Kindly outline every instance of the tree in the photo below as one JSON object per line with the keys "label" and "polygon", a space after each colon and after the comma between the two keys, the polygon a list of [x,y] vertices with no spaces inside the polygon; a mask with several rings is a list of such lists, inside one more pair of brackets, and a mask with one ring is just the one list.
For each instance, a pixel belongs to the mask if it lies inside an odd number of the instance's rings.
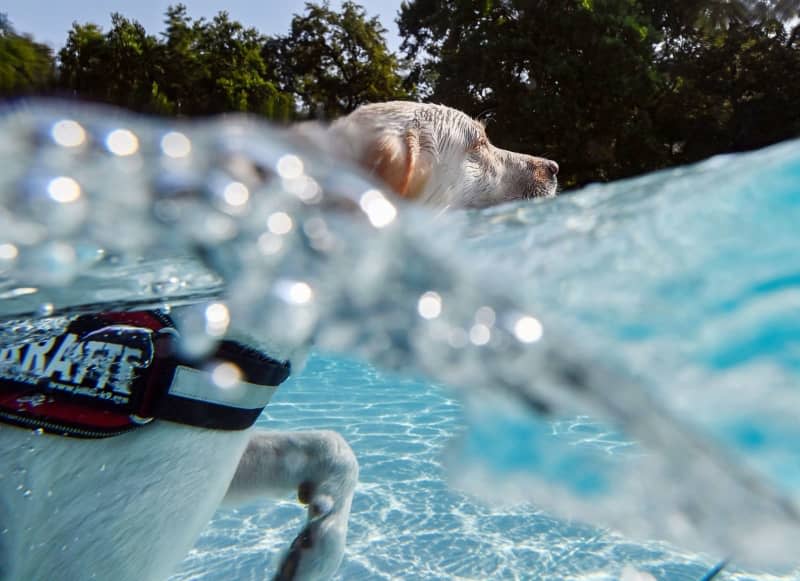
{"label": "tree", "polygon": [[292,98],[281,92],[269,78],[267,67],[260,52],[265,39],[254,29],[243,27],[240,23],[230,20],[226,12],[220,12],[211,22],[197,21],[194,26],[196,36],[193,48],[198,69],[191,88],[203,95],[205,103],[197,103],[198,109],[192,114],[204,114],[222,111],[241,111],[258,113],[270,118],[287,119],[291,114]]}
{"label": "tree", "polygon": [[187,115],[208,115],[231,111],[251,112],[275,119],[287,119],[293,114],[293,102],[291,96],[279,90],[270,79],[260,51],[265,40],[254,28],[246,28],[222,11],[209,22],[204,19],[194,21],[188,16],[185,5],[168,7],[166,14],[166,30],[161,39],[148,35],[141,25],[118,14],[112,15],[112,27],[106,34],[95,24],[73,24],[65,46],[59,53],[61,86],[79,97],[121,105],[138,111]]}
{"label": "tree", "polygon": [[159,80],[163,77],[162,54],[157,39],[147,33],[140,24],[115,13],[112,17],[112,27],[106,35],[98,25],[73,23],[65,45],[59,53],[59,83],[62,88],[80,97],[114,104],[141,111],[161,113],[172,113],[172,105],[159,89]]}
{"label": "tree", "polygon": [[340,13],[331,10],[327,1],[321,4],[307,3],[305,15],[294,15],[289,36],[273,38],[264,47],[265,59],[276,67],[281,86],[296,97],[306,116],[322,118],[333,118],[350,112],[362,103],[410,98],[413,93],[404,83],[398,59],[387,49],[384,37],[386,31],[376,17],[368,19],[364,8],[351,1],[344,1]]}
{"label": "tree", "polygon": [[682,39],[680,50],[672,50],[662,56],[660,66],[669,82],[658,112],[658,129],[672,145],[674,163],[681,163],[698,160],[720,152],[738,152],[760,147],[800,135],[800,112],[796,107],[800,94],[800,78],[787,72],[800,70],[800,44],[797,36],[789,33],[784,24],[768,16],[764,22],[754,22],[749,19],[733,19],[724,27],[704,31],[698,30]]}
{"label": "tree", "polygon": [[185,5],[180,4],[167,7],[165,15],[165,30],[162,34],[163,63],[164,75],[162,87],[166,94],[171,96],[176,114],[193,115],[209,112],[206,96],[199,88],[200,81],[207,72],[200,62],[202,58],[197,48],[205,24],[202,19],[194,23],[188,15]]}
{"label": "tree", "polygon": [[51,50],[47,45],[36,43],[30,35],[18,35],[5,14],[0,13],[0,97],[10,97],[24,94],[41,93],[49,90],[53,82],[55,69],[55,65]]}

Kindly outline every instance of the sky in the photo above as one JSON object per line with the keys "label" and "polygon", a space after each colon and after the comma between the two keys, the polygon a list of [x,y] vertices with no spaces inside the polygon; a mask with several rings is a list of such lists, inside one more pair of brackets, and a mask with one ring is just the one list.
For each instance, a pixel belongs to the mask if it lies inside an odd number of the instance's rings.
{"label": "sky", "polygon": [[[110,13],[118,12],[129,18],[139,21],[151,35],[163,31],[163,16],[167,7],[171,4],[183,3],[187,6],[189,15],[194,19],[202,17],[210,18],[223,9],[234,19],[267,35],[287,34],[293,13],[303,13],[305,0],[205,0],[74,0],[70,1],[44,0],[4,0],[0,6],[0,12],[6,13],[17,32],[31,34],[36,41],[48,44],[57,51],[62,47],[73,22],[98,24],[106,31],[110,26]],[[369,17],[378,16],[387,31],[387,44],[391,50],[397,51],[400,41],[395,21],[402,0],[357,0],[358,4],[364,6]],[[331,0],[331,8],[338,9],[342,3],[338,0]]]}

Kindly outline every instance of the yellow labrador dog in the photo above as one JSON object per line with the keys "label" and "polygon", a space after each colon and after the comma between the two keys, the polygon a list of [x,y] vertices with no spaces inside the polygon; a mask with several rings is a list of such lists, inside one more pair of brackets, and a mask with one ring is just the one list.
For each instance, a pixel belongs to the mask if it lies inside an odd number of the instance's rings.
{"label": "yellow labrador dog", "polygon": [[335,154],[349,159],[380,178],[398,194],[403,197],[439,207],[484,207],[510,201],[556,195],[559,166],[555,161],[500,149],[489,142],[483,125],[462,112],[442,105],[397,101],[362,106],[349,115],[336,121],[330,126],[327,148]]}
{"label": "yellow labrador dog", "polygon": [[104,313],[6,322],[0,325],[3,343],[0,347],[0,578],[4,581],[53,580],[159,581],[167,578],[195,542],[221,502],[243,502],[295,493],[308,507],[308,520],[279,566],[275,579],[327,579],[333,575],[343,557],[351,502],[358,475],[358,461],[342,437],[330,431],[272,432],[251,427],[276,388],[289,374],[289,364],[245,344],[225,339],[210,357],[197,361],[182,355],[178,347],[179,329],[171,315],[158,311]]}

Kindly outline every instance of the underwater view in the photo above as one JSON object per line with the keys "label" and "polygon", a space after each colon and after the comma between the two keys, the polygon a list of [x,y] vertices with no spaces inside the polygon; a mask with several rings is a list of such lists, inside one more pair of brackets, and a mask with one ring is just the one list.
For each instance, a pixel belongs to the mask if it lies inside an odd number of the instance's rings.
{"label": "underwater view", "polygon": [[[302,374],[280,388],[258,425],[271,429],[332,428],[346,436],[360,460],[360,479],[350,520],[347,552],[336,579],[619,579],[626,566],[653,574],[658,579],[699,580],[714,565],[713,558],[660,542],[637,542],[601,528],[556,518],[532,501],[494,499],[490,504],[463,488],[448,485],[448,471],[459,469],[446,458],[468,451],[495,455],[500,464],[524,469],[525,454],[514,456],[514,441],[541,439],[544,446],[557,441],[590,447],[602,454],[620,454],[631,446],[586,417],[550,423],[545,434],[521,414],[503,422],[506,437],[513,440],[504,444],[480,426],[467,427],[467,413],[453,391],[438,385],[385,373],[347,358],[314,356]],[[261,579],[272,569],[305,515],[300,506],[292,500],[280,504],[264,503],[244,508],[220,510],[173,580]],[[757,577],[751,574],[721,577],[740,579],[779,579],[773,576]]]}
{"label": "underwater view", "polygon": [[[224,301],[226,331],[247,334],[294,365],[292,377],[277,390],[256,425],[269,430],[332,429],[348,440],[361,465],[338,579],[621,579],[698,580],[727,559],[716,579],[800,579],[800,428],[800,252],[800,142],[788,142],[752,153],[715,157],[702,163],[566,193],[553,200],[529,200],[481,210],[433,211],[396,202],[359,173],[249,117],[186,123],[160,121],[121,112],[46,101],[0,113],[0,286],[3,346],[12,343],[8,322],[97,311],[149,309],[183,312],[187,327],[197,330],[191,350],[209,349],[220,337],[203,304]],[[271,576],[306,518],[304,508],[290,497],[218,510],[171,580],[260,579]]]}

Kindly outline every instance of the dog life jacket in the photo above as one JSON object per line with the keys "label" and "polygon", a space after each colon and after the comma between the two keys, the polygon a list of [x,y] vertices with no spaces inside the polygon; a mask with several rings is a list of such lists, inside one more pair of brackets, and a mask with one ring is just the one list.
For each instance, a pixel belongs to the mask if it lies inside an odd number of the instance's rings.
{"label": "dog life jacket", "polygon": [[[82,438],[99,438],[117,435],[142,426],[157,418],[189,425],[222,430],[243,430],[253,424],[278,386],[290,375],[290,362],[276,360],[257,350],[232,340],[221,340],[212,354],[201,361],[188,358],[179,353],[180,336],[172,320],[161,311],[109,312],[98,314],[16,321],[0,326],[0,335],[4,339],[0,345],[0,421],[29,429]],[[14,340],[21,333],[23,342]]]}

